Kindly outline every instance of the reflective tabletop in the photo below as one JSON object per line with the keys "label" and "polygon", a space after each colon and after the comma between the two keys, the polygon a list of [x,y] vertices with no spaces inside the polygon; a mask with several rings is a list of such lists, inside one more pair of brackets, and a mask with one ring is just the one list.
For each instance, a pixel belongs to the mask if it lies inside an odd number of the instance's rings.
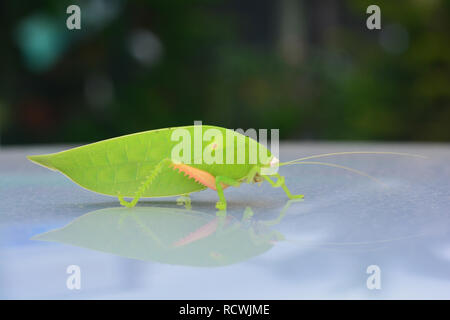
{"label": "reflective tabletop", "polygon": [[[419,157],[379,154],[358,154],[324,157],[316,162],[330,163],[334,166],[306,163],[279,168],[280,174],[286,177],[286,183],[292,192],[305,194],[304,200],[289,201],[281,188],[272,188],[267,182],[259,186],[246,184],[225,191],[228,202],[227,212],[215,210],[217,195],[212,189],[192,194],[191,206],[176,202],[176,198],[145,199],[132,209],[121,207],[115,198],[93,193],[78,186],[62,175],[33,164],[26,159],[26,155],[63,151],[68,146],[12,147],[0,149],[0,299],[318,299],[450,299],[450,149],[448,144],[286,143],[280,146],[280,159],[284,161],[316,154],[347,151],[378,151],[401,152],[426,156]],[[339,166],[349,167],[358,171],[345,170]]]}

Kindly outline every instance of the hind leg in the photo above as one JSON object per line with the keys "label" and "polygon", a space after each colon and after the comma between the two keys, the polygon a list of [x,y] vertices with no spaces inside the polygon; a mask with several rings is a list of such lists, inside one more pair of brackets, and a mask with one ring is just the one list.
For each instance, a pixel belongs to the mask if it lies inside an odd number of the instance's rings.
{"label": "hind leg", "polygon": [[129,208],[133,208],[137,203],[147,189],[153,182],[155,178],[159,175],[162,169],[165,164],[170,164],[171,160],[166,158],[166,159],[161,160],[147,177],[140,187],[137,191],[132,201],[127,201],[120,195],[118,195],[118,198],[121,205]]}
{"label": "hind leg", "polygon": [[137,203],[139,199],[140,198],[135,198],[131,201],[129,201],[125,200],[123,196],[119,195],[118,194],[118,198],[120,205],[121,205],[128,208],[133,208]]}

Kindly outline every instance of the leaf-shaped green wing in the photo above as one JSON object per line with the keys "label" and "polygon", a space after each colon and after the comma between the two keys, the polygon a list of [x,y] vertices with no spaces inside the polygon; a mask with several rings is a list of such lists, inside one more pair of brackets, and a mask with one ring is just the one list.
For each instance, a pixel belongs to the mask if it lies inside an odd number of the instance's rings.
{"label": "leaf-shaped green wing", "polygon": [[[81,186],[89,190],[103,194],[114,196],[121,195],[127,197],[133,197],[141,185],[151,173],[157,164],[164,159],[170,159],[172,147],[178,143],[171,140],[171,135],[174,128],[168,128],[143,132],[119,137],[98,142],[52,154],[29,156],[28,159],[50,169],[59,171]],[[161,172],[152,183],[151,187],[144,192],[143,197],[152,197],[171,196],[204,190],[205,187],[182,175],[168,166],[164,166]]]}

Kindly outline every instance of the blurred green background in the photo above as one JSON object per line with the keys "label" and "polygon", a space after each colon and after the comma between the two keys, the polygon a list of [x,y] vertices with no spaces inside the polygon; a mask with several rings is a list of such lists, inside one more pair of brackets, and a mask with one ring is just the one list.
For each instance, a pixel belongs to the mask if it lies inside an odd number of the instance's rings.
{"label": "blurred green background", "polygon": [[[193,124],[194,120],[230,128],[279,128],[282,139],[320,140],[450,141],[450,1],[440,0],[381,1],[233,0],[168,0],[142,1],[95,0],[73,1],[57,0],[35,1],[0,1],[1,26],[0,31],[0,116],[1,144],[90,142],[123,134],[164,127]],[[382,30],[366,29],[366,7],[374,3],[381,7]],[[66,9],[72,3],[81,7],[81,30],[67,30],[66,25]]]}

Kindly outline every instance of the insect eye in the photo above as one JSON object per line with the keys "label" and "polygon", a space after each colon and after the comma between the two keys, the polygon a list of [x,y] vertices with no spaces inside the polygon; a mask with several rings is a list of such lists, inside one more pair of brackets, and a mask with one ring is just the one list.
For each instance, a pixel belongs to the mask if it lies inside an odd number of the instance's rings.
{"label": "insect eye", "polygon": [[275,157],[274,156],[270,162],[270,166],[273,167],[277,166],[279,163],[279,159]]}

